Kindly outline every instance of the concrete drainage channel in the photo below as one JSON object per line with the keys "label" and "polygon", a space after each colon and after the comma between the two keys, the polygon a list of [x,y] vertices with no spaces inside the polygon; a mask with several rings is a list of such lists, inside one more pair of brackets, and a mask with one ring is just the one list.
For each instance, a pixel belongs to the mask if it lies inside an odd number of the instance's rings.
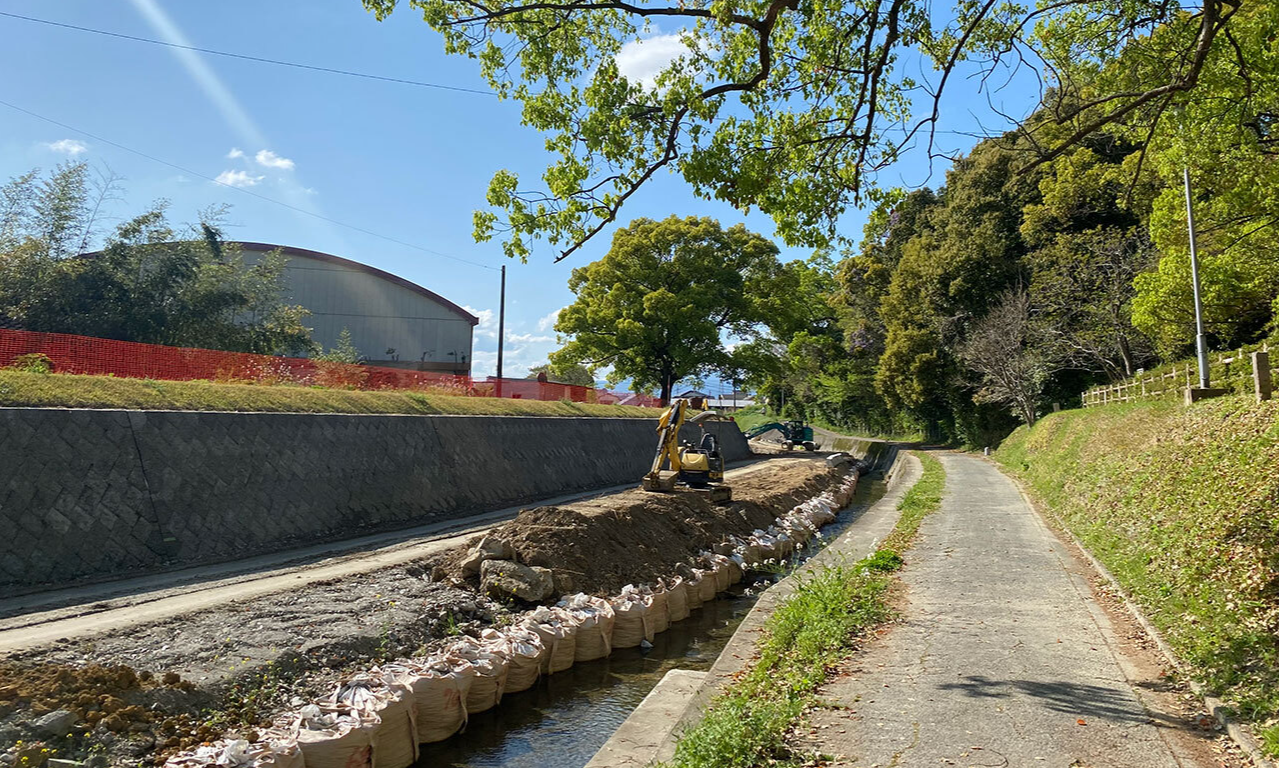
{"label": "concrete drainage channel", "polygon": [[[550,676],[526,693],[503,699],[502,705],[470,719],[465,732],[443,742],[422,745],[418,768],[445,766],[456,768],[544,768],[553,754],[556,768],[568,768],[645,765],[670,739],[674,726],[681,722],[725,661],[725,649],[753,638],[752,626],[743,626],[745,618],[760,615],[761,595],[769,595],[781,576],[758,572],[655,637],[652,649],[617,649],[607,658],[575,665],[567,671]],[[822,528],[822,540],[815,539],[796,555],[802,563],[821,553],[825,544],[846,534],[884,495],[897,451],[892,448],[882,456],[874,471],[860,479],[852,501],[837,513],[836,520]]]}

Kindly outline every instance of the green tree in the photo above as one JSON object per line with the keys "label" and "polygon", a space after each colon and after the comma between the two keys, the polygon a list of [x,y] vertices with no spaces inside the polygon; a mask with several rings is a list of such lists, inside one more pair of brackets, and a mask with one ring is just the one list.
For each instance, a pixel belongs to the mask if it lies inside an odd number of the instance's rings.
{"label": "green tree", "polygon": [[0,191],[0,315],[27,329],[160,344],[263,353],[311,352],[310,330],[302,324],[308,311],[281,300],[285,261],[282,253],[269,254],[256,264],[246,266],[236,245],[223,241],[218,225],[219,210],[207,212],[201,223],[181,234],[168,223],[164,201],[118,226],[98,253],[79,255],[78,247],[90,238],[103,194],[93,195],[84,164],[60,167],[42,182],[35,173],[16,178]]}
{"label": "green tree", "polygon": [[[489,210],[475,214],[477,239],[503,234],[508,255],[527,257],[530,238],[545,237],[566,257],[613,222],[626,202],[661,170],[678,172],[698,195],[770,214],[786,243],[822,246],[839,238],[835,223],[849,205],[877,198],[876,176],[912,145],[932,148],[942,96],[969,74],[990,74],[1038,60],[1051,119],[1019,125],[1027,140],[1024,165],[1052,159],[1087,136],[1121,121],[1140,130],[1158,120],[1153,111],[1169,99],[1202,90],[1208,52],[1224,47],[1243,4],[1235,0],[1206,0],[1194,13],[1160,0],[1084,0],[1028,5],[958,1],[938,9],[921,0],[871,0],[859,3],[759,0],[731,3],[692,0],[652,3],[573,0],[407,0],[443,38],[446,52],[477,58],[481,72],[500,96],[523,102],[522,123],[548,135],[546,145],[557,157],[543,175],[546,192],[533,192],[510,171],[498,172],[488,190]],[[651,86],[622,77],[615,58],[623,46],[651,35],[658,20],[681,36],[687,50],[664,67]],[[1149,64],[1135,83],[1096,78],[1097,70],[1118,51]],[[399,0],[362,0],[381,19],[393,11]],[[1076,84],[1092,80],[1092,90],[1083,95]]]}
{"label": "green tree", "polygon": [[362,359],[361,354],[354,342],[350,331],[346,326],[339,333],[336,346],[321,354],[316,355],[315,359],[327,362],[332,362],[348,364],[359,364]]}
{"label": "green tree", "polygon": [[684,378],[722,368],[730,362],[722,339],[723,333],[748,334],[759,319],[757,308],[743,289],[775,268],[778,250],[773,243],[738,224],[726,230],[711,218],[673,217],[662,220],[638,219],[616,233],[610,250],[603,259],[573,270],[568,285],[578,298],[560,313],[554,329],[571,340],[549,359],[554,368],[582,364],[590,368],[611,365],[610,384],[630,377],[639,387],[658,387],[663,403],[669,402],[674,384]]}
{"label": "green tree", "polygon": [[548,379],[558,383],[579,386],[596,387],[595,375],[593,371],[585,366],[578,364],[561,367],[555,367],[548,363],[544,363],[530,368],[526,379],[536,379],[540,373],[547,373]]}

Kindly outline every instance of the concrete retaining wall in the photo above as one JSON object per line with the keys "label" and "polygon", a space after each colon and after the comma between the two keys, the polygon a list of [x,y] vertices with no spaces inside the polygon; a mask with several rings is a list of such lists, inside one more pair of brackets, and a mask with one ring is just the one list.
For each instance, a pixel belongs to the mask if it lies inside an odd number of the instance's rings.
{"label": "concrete retaining wall", "polygon": [[[628,419],[458,416],[394,416],[116,411],[0,408],[0,587],[33,587],[197,563],[222,561],[365,532],[457,518],[554,495],[638,481],[650,464],[656,444],[655,420]],[[735,423],[709,424],[720,436],[729,462],[751,453]]]}

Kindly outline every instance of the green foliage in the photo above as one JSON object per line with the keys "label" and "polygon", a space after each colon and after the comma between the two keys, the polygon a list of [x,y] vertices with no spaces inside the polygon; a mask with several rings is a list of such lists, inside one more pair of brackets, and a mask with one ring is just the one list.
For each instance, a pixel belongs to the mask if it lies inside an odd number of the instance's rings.
{"label": "green foliage", "polygon": [[7,367],[12,370],[37,374],[47,374],[54,372],[54,363],[48,356],[42,353],[30,353],[17,356]]}
{"label": "green foliage", "polygon": [[79,257],[92,239],[101,204],[112,188],[109,179],[93,204],[85,163],[61,166],[41,182],[37,171],[16,178],[0,190],[0,314],[29,330],[68,333],[148,343],[263,353],[310,352],[310,331],[302,323],[308,311],[281,301],[285,258],[279,253],[269,254],[255,265],[246,265],[234,244],[224,242],[218,227],[219,210],[207,213],[200,224],[183,234],[169,226],[163,201],[114,229],[100,253]]}
{"label": "green foliage", "polygon": [[1027,481],[1034,494],[1110,570],[1200,680],[1235,706],[1244,719],[1257,725],[1274,722],[1277,706],[1277,476],[1277,411],[1275,401],[1257,404],[1247,397],[1227,397],[1190,406],[1159,401],[1065,411],[1045,417],[1033,429],[1017,429],[994,453],[998,462]]}
{"label": "green foliage", "polygon": [[945,471],[941,463],[935,458],[924,452],[914,451],[913,455],[921,461],[923,466],[923,473],[921,477],[904,496],[897,507],[900,514],[894,529],[884,541],[881,550],[896,554],[907,550],[913,541],[921,523],[926,516],[936,511],[940,506],[945,483]]}
{"label": "green foliage", "polygon": [[337,345],[326,352],[315,357],[319,361],[340,363],[353,365],[361,362],[361,355],[354,343],[349,329],[345,327],[339,333]]}
{"label": "green foliage", "polygon": [[595,372],[583,365],[578,364],[556,367],[547,362],[546,364],[536,365],[530,368],[526,379],[536,379],[540,373],[546,373],[550,382],[579,386],[596,387]]}
{"label": "green foliage", "polygon": [[865,563],[869,569],[884,572],[892,572],[900,569],[904,562],[901,556],[895,551],[888,549],[881,549],[876,551],[873,555],[866,559]]}
{"label": "green foliage", "polygon": [[729,358],[722,341],[722,332],[748,333],[759,312],[743,287],[769,274],[776,266],[777,247],[739,224],[725,231],[712,219],[670,217],[661,221],[640,218],[615,234],[612,247],[603,259],[573,270],[568,286],[578,298],[559,313],[555,329],[571,339],[550,357],[552,366],[611,366],[610,384],[630,377],[639,388],[659,387],[663,402],[668,401],[676,381],[726,365]]}

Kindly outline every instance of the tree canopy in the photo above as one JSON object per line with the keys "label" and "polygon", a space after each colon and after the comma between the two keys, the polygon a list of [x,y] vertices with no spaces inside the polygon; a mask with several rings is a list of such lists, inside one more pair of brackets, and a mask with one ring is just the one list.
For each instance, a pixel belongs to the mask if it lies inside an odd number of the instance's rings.
{"label": "tree canopy", "polygon": [[[525,258],[532,238],[545,238],[567,257],[616,219],[628,199],[662,170],[675,171],[702,197],[725,201],[741,209],[758,208],[775,219],[780,237],[792,245],[848,244],[836,224],[846,207],[884,198],[878,175],[911,147],[934,153],[943,93],[974,76],[988,93],[1022,65],[1032,69],[1043,85],[1039,118],[1015,121],[1021,171],[1054,160],[1101,131],[1126,130],[1136,145],[1167,145],[1172,132],[1186,135],[1186,147],[1220,148],[1235,138],[1207,135],[1213,121],[1224,120],[1274,147],[1276,112],[1274,93],[1275,4],[1217,0],[1186,6],[1155,0],[1070,0],[1023,5],[980,0],[935,9],[922,0],[737,0],[643,0],[406,0],[443,39],[446,52],[473,57],[497,94],[523,102],[523,123],[547,135],[546,146],[556,158],[543,175],[544,190],[534,192],[510,171],[498,171],[487,194],[491,210],[476,212],[475,233],[481,241],[501,234],[507,254]],[[615,59],[622,49],[660,31],[678,35],[686,49],[647,84],[622,76]],[[1174,155],[1135,158],[1129,170],[1137,177],[1142,166],[1185,161]],[[363,0],[365,7],[384,19],[401,0]],[[1219,101],[1227,91],[1239,98]]]}
{"label": "tree canopy", "polygon": [[673,385],[681,379],[727,366],[730,358],[722,340],[725,333],[747,334],[760,318],[760,306],[751,298],[762,294],[751,285],[768,278],[777,266],[777,248],[772,242],[738,225],[725,230],[713,219],[673,216],[663,220],[639,219],[615,233],[611,250],[599,261],[573,270],[568,285],[578,298],[559,313],[555,330],[571,339],[550,357],[552,366],[559,369],[583,363],[589,368],[608,367],[610,384],[629,378],[639,387],[658,387],[664,403],[670,400]]}

